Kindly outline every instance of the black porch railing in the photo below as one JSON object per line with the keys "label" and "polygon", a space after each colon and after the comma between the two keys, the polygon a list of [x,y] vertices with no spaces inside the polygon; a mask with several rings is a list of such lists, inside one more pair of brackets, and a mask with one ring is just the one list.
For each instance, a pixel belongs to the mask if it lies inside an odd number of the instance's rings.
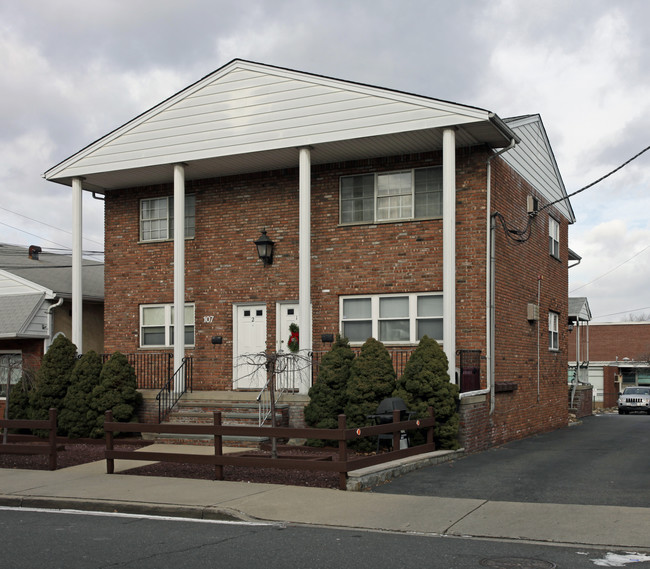
{"label": "black porch railing", "polygon": [[192,390],[192,358],[185,357],[182,361],[181,365],[176,371],[168,380],[156,397],[158,404],[158,423],[163,422],[176,404],[185,393]]}
{"label": "black porch railing", "polygon": [[[161,389],[169,379],[173,372],[173,354],[168,352],[138,352],[124,354],[128,361],[134,368],[136,375],[138,389]],[[106,361],[110,358],[111,354],[101,354],[102,362]]]}
{"label": "black porch railing", "polygon": [[[397,378],[400,378],[403,373],[404,369],[408,360],[415,349],[415,347],[408,347],[410,348],[396,349],[388,349]],[[323,356],[328,351],[314,351],[312,354],[312,385],[317,381],[320,363]],[[357,356],[360,350],[361,349],[353,348],[353,350]]]}

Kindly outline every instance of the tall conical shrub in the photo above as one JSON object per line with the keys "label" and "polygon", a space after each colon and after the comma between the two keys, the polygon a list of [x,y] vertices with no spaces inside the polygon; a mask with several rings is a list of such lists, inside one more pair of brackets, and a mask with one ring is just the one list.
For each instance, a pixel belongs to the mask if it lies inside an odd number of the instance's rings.
{"label": "tall conical shrub", "polygon": [[409,410],[416,412],[419,418],[425,417],[429,406],[433,407],[436,423],[434,431],[434,440],[438,449],[458,449],[458,441],[459,417],[458,412],[459,391],[457,386],[450,382],[448,372],[448,360],[445,353],[436,341],[428,337],[424,336],[417,347],[411,355],[397,384],[394,396],[402,398],[406,403]]}
{"label": "tall conical shrub", "polygon": [[91,350],[83,355],[76,363],[71,373],[69,388],[63,402],[63,408],[59,416],[59,428],[70,438],[89,437],[97,423],[98,412],[92,406],[93,389],[99,385],[102,366],[102,361],[99,355]]}
{"label": "tall conical shrub", "polygon": [[77,359],[77,347],[65,336],[59,335],[54,340],[48,350],[43,357],[41,365],[36,375],[35,388],[30,394],[31,419],[40,420],[47,420],[50,408],[55,408],[60,412],[62,408],[64,399],[70,384],[70,376]]}
{"label": "tall conical shrub", "polygon": [[[336,339],[331,348],[322,358],[320,363],[317,381],[309,390],[310,401],[304,410],[305,421],[310,427],[334,429],[338,427],[338,415],[344,413],[347,400],[346,391],[350,375],[351,366],[355,356],[349,345],[348,339],[337,334]],[[312,446],[322,446],[328,442],[318,439],[309,439],[306,443]]]}
{"label": "tall conical shrub", "polygon": [[[375,413],[380,402],[384,399],[391,396],[395,388],[395,380],[396,376],[389,353],[383,344],[373,338],[369,338],[363,345],[359,354],[352,363],[350,377],[346,392],[348,400],[345,409],[348,427],[358,427],[373,423],[367,417]],[[374,443],[368,440],[364,440],[350,446],[361,451],[371,451],[374,447]]]}
{"label": "tall conical shrub", "polygon": [[114,421],[123,422],[128,422],[135,419],[138,408],[142,401],[142,394],[137,391],[137,381],[135,371],[124,355],[119,352],[115,352],[102,368],[99,385],[94,388],[92,392],[91,407],[98,413],[95,425],[91,432],[91,436],[98,438],[104,435],[103,425],[106,411],[112,410]]}

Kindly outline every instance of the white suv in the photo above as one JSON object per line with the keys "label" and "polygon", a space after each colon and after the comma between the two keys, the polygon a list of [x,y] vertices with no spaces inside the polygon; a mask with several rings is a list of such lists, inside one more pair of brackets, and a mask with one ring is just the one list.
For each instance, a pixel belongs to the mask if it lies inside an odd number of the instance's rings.
{"label": "white suv", "polygon": [[626,387],[623,392],[620,394],[617,402],[619,414],[628,414],[632,411],[645,412],[650,415],[650,387]]}

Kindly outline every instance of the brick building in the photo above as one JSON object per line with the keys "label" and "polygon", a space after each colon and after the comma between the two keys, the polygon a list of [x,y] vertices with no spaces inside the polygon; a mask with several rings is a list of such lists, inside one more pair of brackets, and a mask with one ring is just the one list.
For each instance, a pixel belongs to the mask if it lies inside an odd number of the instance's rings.
{"label": "brick building", "polygon": [[[587,363],[588,382],[594,386],[594,404],[598,407],[616,407],[617,394],[625,387],[639,385],[650,386],[650,322],[619,322],[613,323],[597,322],[589,324],[587,333],[583,331],[581,340],[582,350],[588,350]],[[576,357],[576,329],[569,333],[569,366],[575,365]]]}
{"label": "brick building", "polygon": [[[173,353],[174,368],[191,355],[193,392],[217,400],[254,399],[266,381],[250,354],[286,349],[290,324],[298,324],[301,362],[327,351],[332,335],[341,332],[357,347],[371,335],[391,349],[397,368],[425,333],[439,340],[450,361],[450,377],[462,385],[462,436],[465,447],[476,449],[566,425],[568,227],[574,217],[540,117],[531,115],[502,120],[492,111],[236,59],[47,171],[45,178],[71,186],[77,202],[83,190],[103,194],[105,200],[106,298],[105,351]],[[291,375],[291,393],[284,395],[298,424],[312,378],[309,367],[302,366]],[[255,246],[266,238],[274,242],[272,259],[261,259]],[[185,336],[173,335],[173,323],[184,320]],[[174,387],[181,391],[188,377],[178,374]]]}

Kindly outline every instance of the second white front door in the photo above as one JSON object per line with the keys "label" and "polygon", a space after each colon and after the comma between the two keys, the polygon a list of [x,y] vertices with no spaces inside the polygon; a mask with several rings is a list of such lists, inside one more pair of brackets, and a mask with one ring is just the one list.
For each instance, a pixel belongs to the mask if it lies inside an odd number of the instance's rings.
{"label": "second white front door", "polygon": [[266,384],[266,374],[265,361],[267,325],[266,307],[263,303],[258,305],[236,305],[234,309],[235,327],[235,338],[233,358],[233,389],[260,389]]}

